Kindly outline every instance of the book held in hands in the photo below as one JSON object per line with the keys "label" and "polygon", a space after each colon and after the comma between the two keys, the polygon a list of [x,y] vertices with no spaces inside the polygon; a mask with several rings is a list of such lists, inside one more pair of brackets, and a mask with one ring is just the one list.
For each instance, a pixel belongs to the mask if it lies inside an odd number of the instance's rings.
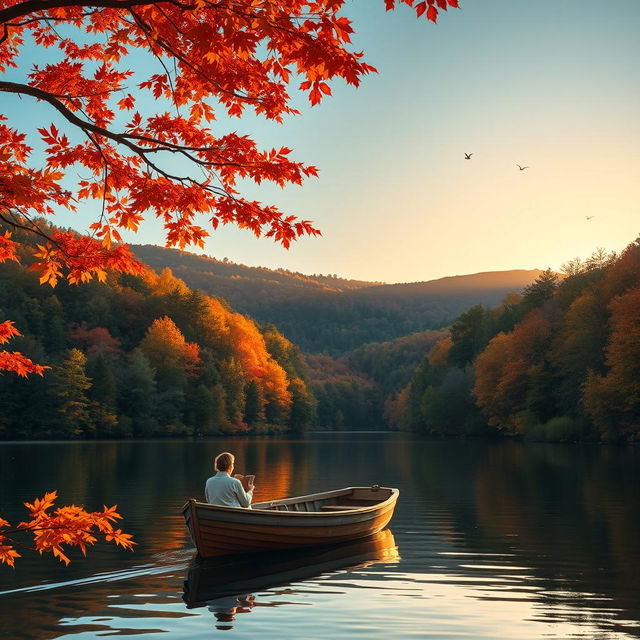
{"label": "book held in hands", "polygon": [[234,477],[240,480],[246,492],[252,489],[254,484],[255,479],[255,475],[250,475],[236,474]]}

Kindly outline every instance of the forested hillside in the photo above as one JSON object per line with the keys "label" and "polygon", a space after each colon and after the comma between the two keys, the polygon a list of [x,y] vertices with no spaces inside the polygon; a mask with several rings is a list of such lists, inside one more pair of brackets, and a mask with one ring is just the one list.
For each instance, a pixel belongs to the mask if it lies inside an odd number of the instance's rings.
{"label": "forested hillside", "polygon": [[[520,293],[507,293],[497,306],[477,304],[466,308],[446,329],[429,329],[386,341],[370,342],[340,354],[347,345],[384,330],[376,321],[409,311],[424,320],[434,309],[442,314],[474,296],[494,297],[503,287],[513,289],[533,272],[484,274],[403,285],[383,285],[256,269],[153,248],[154,256],[173,256],[184,273],[193,275],[203,263],[212,264],[229,292],[237,282],[241,301],[260,289],[264,301],[279,290],[270,311],[291,309],[290,325],[317,339],[326,352],[306,356],[272,324],[261,325],[234,311],[225,301],[190,288],[167,267],[157,273],[148,268],[139,276],[110,274],[105,281],[73,286],[63,282],[54,288],[40,286],[25,254],[21,263],[7,262],[0,265],[0,320],[14,320],[24,335],[12,341],[16,349],[49,368],[43,377],[3,375],[0,390],[0,436],[5,438],[92,437],[269,432],[317,426],[330,429],[367,429],[385,426],[442,435],[519,435],[538,440],[627,440],[640,438],[640,245],[635,242],[619,255],[596,253],[588,261],[567,263],[564,276],[544,271]],[[329,343],[324,315],[317,316],[322,305],[334,311],[333,322],[357,307],[364,319],[356,332],[356,316],[332,328],[340,338]],[[204,281],[217,281],[200,269]]]}
{"label": "forested hillside", "polygon": [[640,240],[636,240],[618,256],[598,252],[585,262],[573,261],[565,266],[566,277],[561,279],[551,272],[545,272],[519,296],[510,296],[497,309],[475,306],[458,317],[447,334],[433,346],[406,387],[387,402],[386,415],[394,427],[448,435],[465,435],[491,432],[523,436],[536,440],[574,441],[579,440],[621,441],[640,439]]}
{"label": "forested hillside", "polygon": [[386,425],[383,416],[385,398],[408,383],[416,367],[435,342],[444,335],[444,331],[425,331],[382,343],[372,343],[361,347],[336,359],[323,354],[305,355],[309,366],[311,387],[317,400],[317,422],[319,426],[332,429],[378,429]]}
{"label": "forested hillside", "polygon": [[33,375],[26,379],[4,373],[0,387],[0,438],[47,438],[135,436],[258,432],[305,428],[314,416],[314,400],[306,384],[305,366],[297,349],[271,326],[262,332],[253,321],[233,311],[225,302],[189,288],[167,269],[158,274],[147,268],[141,276],[109,275],[105,283],[93,282],[74,287],[62,281],[54,288],[39,285],[37,275],[28,269],[28,255],[23,255],[21,264],[9,261],[0,265],[0,321],[11,319],[24,335],[12,341],[12,346],[40,364],[50,367],[42,377]]}
{"label": "forested hillside", "polygon": [[209,294],[225,298],[236,309],[264,323],[273,323],[289,339],[306,352],[338,356],[368,343],[388,341],[417,332],[445,327],[460,313],[474,304],[496,305],[510,292],[518,292],[535,280],[541,271],[518,270],[450,277],[432,281],[392,285],[341,279],[333,276],[307,276],[286,271],[247,267],[192,254],[147,245],[141,246],[133,245],[133,249],[142,261],[157,270],[168,267],[190,286],[199,288]]}

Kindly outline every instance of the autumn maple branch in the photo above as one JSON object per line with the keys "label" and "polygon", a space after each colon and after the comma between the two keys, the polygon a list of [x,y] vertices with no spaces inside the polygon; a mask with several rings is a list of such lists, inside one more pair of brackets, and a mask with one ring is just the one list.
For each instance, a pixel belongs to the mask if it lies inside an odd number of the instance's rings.
{"label": "autumn maple branch", "polygon": [[[157,138],[131,133],[116,133],[99,126],[88,120],[83,120],[76,115],[54,94],[29,85],[0,80],[0,91],[12,93],[29,95],[49,103],[71,123],[83,130],[88,131],[112,140],[127,147],[136,154],[144,158],[147,154],[163,151],[182,154],[193,162],[206,166],[220,167],[231,166],[240,168],[256,164],[251,162],[211,161],[195,157],[191,153],[203,152],[210,153],[223,157],[214,147],[181,145]],[[182,178],[165,173],[152,162],[146,160],[151,168],[171,179],[182,180]],[[134,144],[129,140],[138,140],[142,142],[147,142],[157,146],[147,148]]]}
{"label": "autumn maple branch", "polygon": [[[50,93],[29,85],[5,81],[0,81],[0,91],[4,92],[29,95],[49,103],[71,123],[86,132],[91,132],[120,144],[128,148],[143,159],[149,168],[168,179],[183,182],[187,181],[201,186],[205,185],[186,176],[180,176],[174,175],[161,168],[155,163],[148,159],[147,154],[163,151],[180,154],[197,164],[204,166],[218,167],[231,166],[241,168],[252,164],[227,161],[221,162],[204,160],[195,156],[190,152],[205,152],[220,155],[213,147],[192,147],[137,134],[116,133],[79,117],[64,105],[62,101]],[[135,144],[129,140],[137,140],[147,142],[157,146],[147,148]],[[226,197],[230,195],[226,190],[213,188],[215,193]],[[92,143],[97,144],[96,140],[92,137],[88,136]],[[105,157],[100,149],[101,156]]]}
{"label": "autumn maple branch", "polygon": [[[6,209],[7,214],[11,216],[11,219],[8,218],[0,211],[0,219],[12,228],[19,229],[32,233],[52,243],[56,244],[55,240],[49,235],[40,230],[40,228],[22,212],[19,212],[21,217],[27,220],[31,226],[26,226],[15,220],[14,214],[10,209]],[[3,205],[0,201],[0,206],[4,206]]]}
{"label": "autumn maple branch", "polygon": [[[154,29],[149,25],[131,8],[129,11],[135,23],[142,31],[149,42],[153,42],[170,56],[179,61],[201,77],[208,83],[213,86],[222,93],[227,94],[237,99],[252,103],[259,102],[259,98],[255,98],[248,95],[228,90],[223,87],[207,74],[203,70],[199,65],[197,66],[189,60],[187,56],[171,47],[166,40],[154,34]],[[161,7],[157,7],[159,11],[165,18],[175,29],[179,33],[184,36],[184,34],[166,14]]]}
{"label": "autumn maple branch", "polygon": [[56,508],[53,514],[49,513],[57,497],[57,491],[48,493],[41,499],[37,499],[32,503],[24,503],[30,513],[31,520],[13,527],[5,520],[0,517],[0,564],[5,563],[12,568],[20,555],[14,548],[16,543],[10,536],[20,533],[34,533],[35,549],[38,553],[49,552],[68,565],[70,561],[63,550],[63,545],[78,546],[84,554],[88,545],[93,545],[97,540],[93,533],[101,533],[107,541],[131,550],[135,544],[131,536],[114,527],[113,522],[122,518],[114,506],[109,508],[105,506],[101,512],[87,512],[83,508],[72,505]]}
{"label": "autumn maple branch", "polygon": [[[107,8],[114,9],[126,9],[137,6],[147,6],[157,4],[157,0],[89,0],[85,1],[81,0],[27,0],[25,1],[0,10],[0,24],[5,24],[15,19],[53,9],[77,7]],[[196,8],[195,4],[182,3],[177,0],[164,0],[167,4],[171,4],[185,10],[190,10]]]}

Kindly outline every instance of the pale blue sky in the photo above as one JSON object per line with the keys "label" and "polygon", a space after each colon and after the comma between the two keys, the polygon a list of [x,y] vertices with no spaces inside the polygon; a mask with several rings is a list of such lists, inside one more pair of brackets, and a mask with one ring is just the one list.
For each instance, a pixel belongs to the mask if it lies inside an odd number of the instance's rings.
{"label": "pale blue sky", "polygon": [[[380,72],[365,79],[360,89],[334,84],[333,96],[312,110],[300,99],[303,115],[278,125],[251,118],[233,122],[232,129],[252,134],[261,145],[292,147],[296,158],[320,167],[320,178],[308,180],[302,188],[248,187],[246,193],[316,223],[324,237],[302,239],[286,252],[266,239],[256,240],[250,233],[228,228],[213,233],[205,252],[241,263],[391,282],[424,280],[448,275],[515,268],[556,267],[573,255],[587,256],[594,248],[620,249],[640,233],[640,90],[637,77],[640,60],[640,0],[461,0],[461,9],[444,13],[436,26],[402,8],[385,14],[383,0],[352,0],[345,11],[356,27],[355,45]],[[150,221],[132,242],[164,244],[160,225]],[[21,117],[32,121],[44,117],[25,97],[20,104]],[[71,223],[79,229],[87,229],[87,215]],[[471,161],[464,161],[464,151],[475,153]],[[514,163],[531,166],[521,173]]]}

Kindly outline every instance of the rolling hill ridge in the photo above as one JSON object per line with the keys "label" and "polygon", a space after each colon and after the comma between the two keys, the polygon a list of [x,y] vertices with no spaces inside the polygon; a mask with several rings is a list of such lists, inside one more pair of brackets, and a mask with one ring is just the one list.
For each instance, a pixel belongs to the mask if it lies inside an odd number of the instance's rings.
{"label": "rolling hill ridge", "polygon": [[208,294],[224,298],[237,310],[251,316],[259,322],[273,324],[305,352],[339,355],[371,342],[383,342],[413,333],[445,326],[464,310],[476,304],[495,306],[509,293],[520,291],[540,276],[541,270],[517,270],[453,276],[422,282],[394,284],[344,279],[336,276],[312,275],[241,265],[191,253],[149,245],[131,245],[139,259],[158,271],[168,267],[191,287],[198,288]]}

